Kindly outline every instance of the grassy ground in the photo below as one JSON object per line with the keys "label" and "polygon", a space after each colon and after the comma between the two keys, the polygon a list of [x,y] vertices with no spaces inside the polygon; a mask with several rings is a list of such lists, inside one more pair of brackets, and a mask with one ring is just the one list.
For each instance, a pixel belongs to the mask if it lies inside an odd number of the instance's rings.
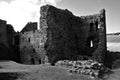
{"label": "grassy ground", "polygon": [[105,80],[120,80],[120,69],[116,69],[112,71],[114,72],[108,76],[107,77]]}
{"label": "grassy ground", "polygon": [[24,65],[16,63],[12,61],[3,61],[5,62],[0,62],[0,80],[97,80],[99,79],[94,79],[88,76],[84,75],[76,74],[68,73],[67,69],[65,68],[58,67],[47,65]]}

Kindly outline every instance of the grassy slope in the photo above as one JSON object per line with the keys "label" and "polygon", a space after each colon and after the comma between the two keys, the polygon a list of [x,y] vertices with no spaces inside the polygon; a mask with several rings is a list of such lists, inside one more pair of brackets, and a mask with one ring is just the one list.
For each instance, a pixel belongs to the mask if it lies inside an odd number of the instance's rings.
{"label": "grassy slope", "polygon": [[114,72],[113,73],[109,75],[107,79],[104,80],[120,80],[120,69],[116,69],[112,71]]}
{"label": "grassy slope", "polygon": [[35,65],[35,66],[33,65],[29,66],[31,65],[26,65],[18,64],[14,62],[0,62],[0,68],[1,66],[0,73],[0,80],[96,80],[94,79],[93,79],[88,76],[77,74],[72,74],[67,72],[67,69],[59,67],[55,67],[47,65]]}

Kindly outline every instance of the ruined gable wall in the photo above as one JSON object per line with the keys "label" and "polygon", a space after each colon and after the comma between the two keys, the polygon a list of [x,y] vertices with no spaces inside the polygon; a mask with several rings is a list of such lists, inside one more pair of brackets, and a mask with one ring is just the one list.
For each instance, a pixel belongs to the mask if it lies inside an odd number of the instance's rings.
{"label": "ruined gable wall", "polygon": [[[10,58],[8,59],[18,62],[20,62],[20,58],[19,45],[16,44],[16,42],[19,42],[19,38],[17,39],[15,39],[16,35],[19,37],[19,34],[16,33],[12,25],[10,24],[5,25],[7,26],[7,39],[9,47],[9,53],[7,53],[11,56],[9,56]],[[7,54],[6,56],[8,56]]]}
{"label": "ruined gable wall", "polygon": [[[77,17],[73,15],[70,11],[66,10],[64,10],[58,9],[52,6],[47,5],[42,7],[41,8],[40,26],[41,31],[42,29],[44,33],[42,34],[46,34],[47,41],[46,42],[44,46],[44,50],[45,50],[48,57],[49,62],[52,63],[56,62],[57,60],[64,59],[74,59],[78,58],[75,56],[82,55],[93,56],[95,59],[94,55],[96,55],[97,53],[96,60],[97,58],[101,60],[104,58],[100,58],[104,55],[106,47],[105,42],[105,37],[106,39],[105,33],[106,35],[105,26],[105,13],[102,13],[94,15],[83,17]],[[98,21],[100,27],[101,28],[97,30],[93,30],[96,28],[94,28],[91,30],[91,25],[92,25],[92,27],[97,27],[95,26],[96,22],[94,21]],[[88,46],[88,41],[92,40],[93,38],[93,43],[94,43],[93,47]],[[93,23],[95,23],[94,24],[90,24]],[[90,45],[90,42],[89,43]]]}
{"label": "ruined gable wall", "polygon": [[88,24],[85,20],[75,16],[69,11],[67,10],[61,10],[56,8],[52,6],[46,5],[48,6],[43,6],[41,9],[40,25],[40,29],[46,31],[45,33],[47,36],[46,35],[47,41],[45,47],[46,52],[50,61],[51,62],[58,61],[56,60],[63,59],[76,59],[77,55],[79,54],[79,55],[83,54],[83,50],[84,52],[87,44],[86,43],[86,37],[88,36],[87,32],[86,28],[87,29]]}
{"label": "ruined gable wall", "polygon": [[1,52],[0,56],[0,60],[13,60],[17,62],[19,62],[19,56],[20,58],[19,53],[19,52],[17,48],[19,47],[14,46],[13,41],[14,43],[14,36],[15,32],[12,26],[12,25],[6,23],[6,21],[2,20],[0,20],[0,54]]}
{"label": "ruined gable wall", "polygon": [[25,32],[20,34],[20,53],[21,63],[28,64],[39,64],[47,62],[47,60],[45,60],[46,58],[44,50],[42,50],[43,44],[42,44],[44,40],[44,37],[42,36],[44,36],[40,31],[36,30],[37,31],[33,31]]}
{"label": "ruined gable wall", "polygon": [[21,34],[22,33],[29,31],[33,31],[37,30],[37,22],[31,22],[27,23],[25,27],[21,30]]}
{"label": "ruined gable wall", "polygon": [[104,9],[100,11],[100,13],[99,18],[100,16],[99,25],[99,40],[98,49],[96,49],[96,50],[93,54],[93,58],[98,60],[99,62],[103,62],[104,64],[104,58],[107,51],[107,46],[106,33],[106,19],[105,10]]}
{"label": "ruined gable wall", "polygon": [[[87,38],[88,40],[90,37],[93,42],[93,51],[92,55],[93,59],[94,59],[100,62],[104,62],[104,57],[107,50],[106,39],[106,24],[105,20],[106,22],[105,16],[106,18],[105,14],[105,10],[103,8],[99,13],[99,14],[92,15],[86,16],[82,16],[81,18],[85,20],[89,24],[88,28],[89,26],[88,30],[89,28],[88,32],[89,34]],[[91,26],[93,28],[92,31],[92,33],[90,30]],[[91,25],[92,23],[92,26]]]}

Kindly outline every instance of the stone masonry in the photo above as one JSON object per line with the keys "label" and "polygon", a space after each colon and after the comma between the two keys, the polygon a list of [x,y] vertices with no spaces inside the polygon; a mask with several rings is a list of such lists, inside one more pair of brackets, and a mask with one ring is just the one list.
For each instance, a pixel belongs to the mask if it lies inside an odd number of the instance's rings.
{"label": "stone masonry", "polygon": [[104,62],[104,56],[106,52],[107,47],[106,46],[106,29],[105,14],[105,10],[103,9],[97,14],[86,16],[80,16],[82,17],[75,16],[69,11],[67,9],[63,10],[59,9],[49,5],[44,5],[46,6],[42,6],[41,8],[40,15],[41,13],[40,22],[40,30],[42,30],[46,36],[46,40],[43,47],[45,51],[47,56],[48,56],[48,60],[49,62],[54,64],[56,61],[64,59],[77,59],[78,56],[82,56],[85,55],[91,57],[91,58],[100,62]]}
{"label": "stone masonry", "polygon": [[20,58],[22,63],[27,64],[43,64],[47,62],[48,62],[46,57],[47,57],[43,49],[44,48],[43,44],[44,42],[42,41],[45,41],[44,34],[39,30],[35,30],[37,31],[31,31],[25,32],[20,34]]}
{"label": "stone masonry", "polygon": [[[107,48],[106,45],[106,21],[105,17],[106,17],[104,9],[100,10],[101,11],[97,14],[85,16],[81,16],[81,17],[73,15],[69,10],[65,9],[66,10],[59,9],[53,6],[49,5],[45,5],[41,7],[40,14],[40,27],[39,31],[37,28],[37,23],[35,22],[30,22],[25,26],[21,32],[16,33],[11,25],[7,25],[5,21],[1,21],[0,19],[0,39],[1,37],[0,43],[4,43],[4,47],[5,45],[7,48],[12,46],[14,54],[15,59],[18,58],[20,58],[19,62],[26,64],[43,64],[48,62],[52,64],[53,64],[60,60],[77,60],[81,59],[82,56],[86,56],[91,59],[96,60],[99,62],[104,63],[104,59]],[[0,44],[1,51],[3,48]]]}
{"label": "stone masonry", "polygon": [[15,44],[17,43],[14,42],[18,41],[20,40],[16,40],[15,35],[18,36],[16,32],[14,30],[13,26],[9,24],[7,24],[7,21],[3,20],[0,19],[0,60],[13,60],[19,62],[20,61],[19,50],[19,46]]}
{"label": "stone masonry", "polygon": [[22,33],[30,31],[34,31],[37,30],[37,22],[31,22],[27,23],[25,27],[21,30],[21,34]]}

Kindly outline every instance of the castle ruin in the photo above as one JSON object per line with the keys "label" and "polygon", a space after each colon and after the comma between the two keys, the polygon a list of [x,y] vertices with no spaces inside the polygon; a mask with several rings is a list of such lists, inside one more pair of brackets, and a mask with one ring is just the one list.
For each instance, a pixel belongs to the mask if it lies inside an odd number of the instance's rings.
{"label": "castle ruin", "polygon": [[13,28],[12,25],[8,24],[7,23],[5,20],[1,20],[0,18],[0,60],[13,60],[19,62],[20,61],[19,46],[18,42],[19,40],[19,33],[16,33]]}
{"label": "castle ruin", "polygon": [[21,63],[28,64],[39,64],[43,63],[43,64],[48,62],[52,64],[59,60],[63,60],[67,59],[68,60],[75,60],[80,59],[81,56],[88,56],[88,57],[98,61],[104,63],[104,59],[106,51],[107,51],[106,40],[106,27],[105,10],[103,9],[97,14],[86,16],[80,16],[82,17],[74,16],[71,12],[66,9],[65,10],[59,9],[53,6],[49,5],[46,5],[41,7],[40,16],[41,14],[40,21],[40,28],[38,31],[36,25],[38,23],[28,23],[19,34],[19,41],[20,57]]}

